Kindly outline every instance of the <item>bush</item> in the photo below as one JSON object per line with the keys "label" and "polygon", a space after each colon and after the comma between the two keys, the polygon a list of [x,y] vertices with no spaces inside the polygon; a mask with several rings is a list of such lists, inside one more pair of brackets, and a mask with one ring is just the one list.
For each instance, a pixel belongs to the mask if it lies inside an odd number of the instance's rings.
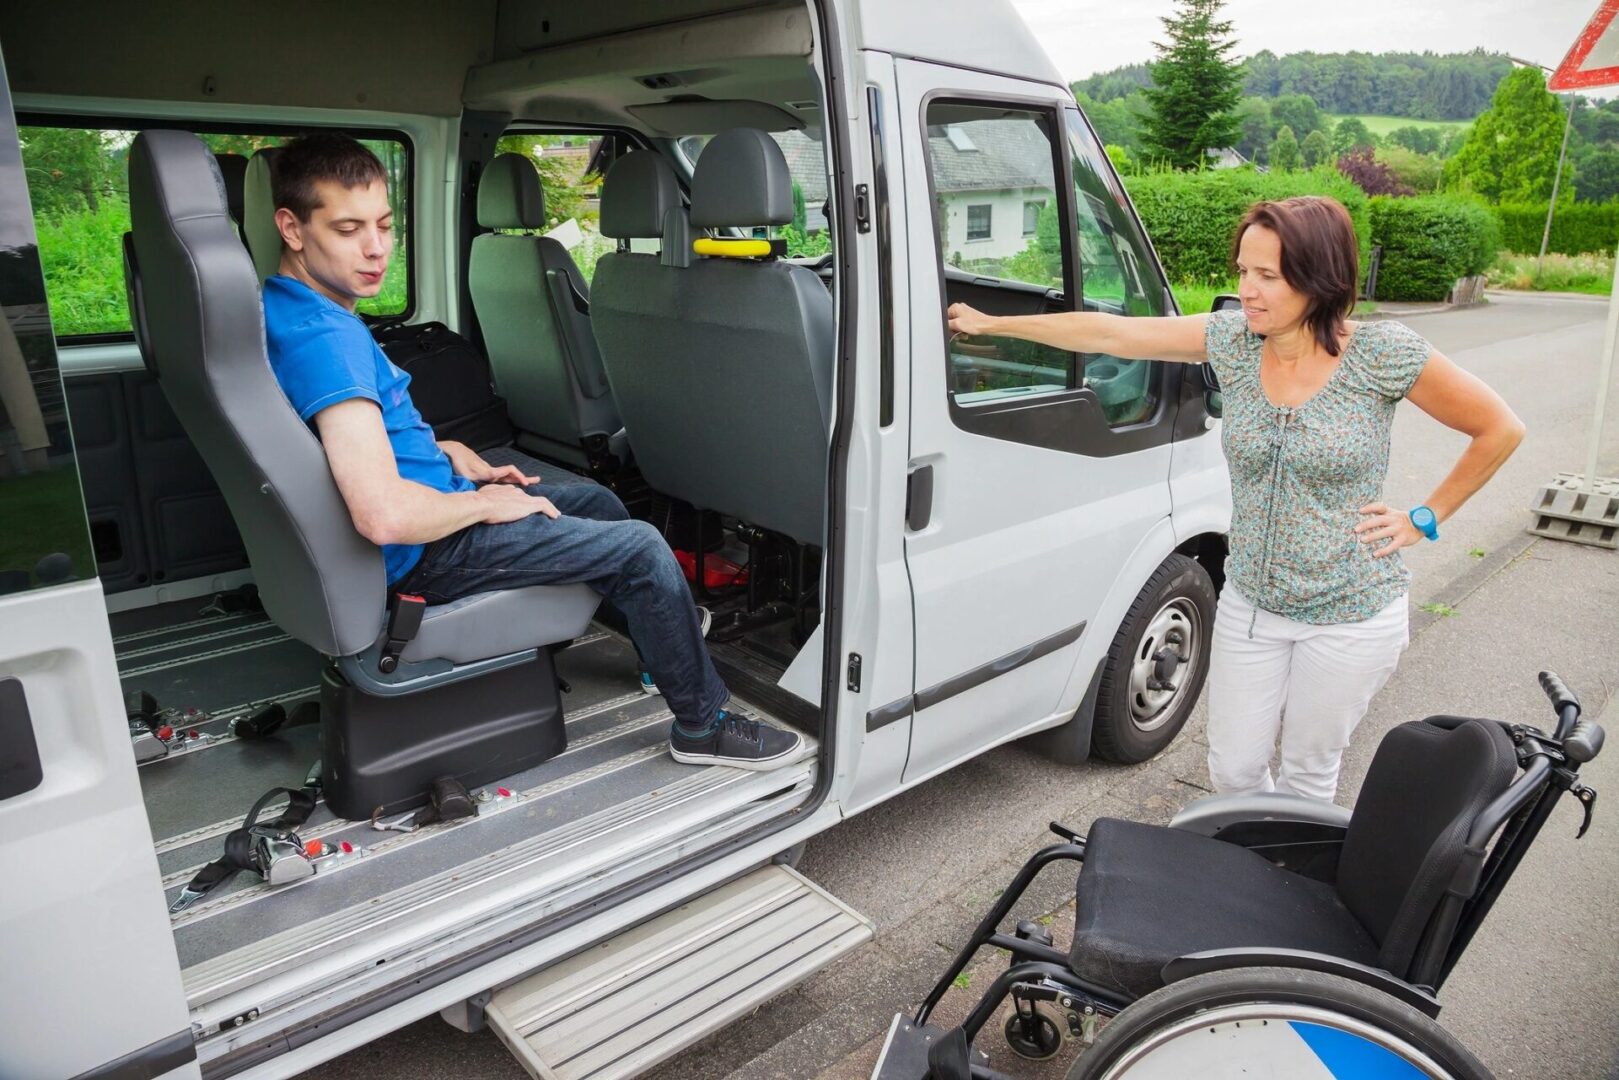
{"label": "bush", "polygon": [[86,334],[126,332],[130,327],[121,255],[122,234],[130,229],[129,209],[125,197],[103,198],[98,213],[82,209],[39,220],[36,224],[40,260],[48,284],[54,332],[59,337]]}
{"label": "bush", "polygon": [[1378,299],[1403,300],[1443,300],[1458,278],[1485,272],[1500,247],[1500,231],[1496,219],[1487,206],[1462,196],[1433,195],[1407,198],[1379,197],[1370,200],[1372,240],[1383,247],[1376,289]]}
{"label": "bush", "polygon": [[1369,195],[1409,196],[1415,194],[1415,190],[1395,176],[1389,166],[1377,160],[1372,149],[1365,147],[1358,147],[1339,157],[1336,167],[1339,172],[1354,182]]}
{"label": "bush", "polygon": [[1415,152],[1401,145],[1391,144],[1376,151],[1376,160],[1383,165],[1402,183],[1413,189],[1415,193],[1427,194],[1437,191],[1440,183],[1442,164],[1437,156]]}
{"label": "bush", "polygon": [[1352,183],[1329,167],[1303,172],[1262,174],[1250,169],[1212,170],[1194,173],[1157,172],[1126,178],[1126,187],[1172,282],[1224,282],[1232,277],[1231,243],[1238,223],[1255,202],[1301,195],[1329,195],[1344,204],[1354,221],[1364,266],[1370,240],[1370,220],[1367,213],[1367,196]]}
{"label": "bush", "polygon": [[1503,251],[1487,271],[1489,285],[1496,288],[1577,292],[1605,296],[1610,293],[1614,275],[1614,258],[1612,254],[1592,253],[1573,255],[1549,253],[1541,266],[1537,253],[1517,254]]}
{"label": "bush", "polygon": [[[1548,251],[1571,255],[1595,252],[1613,253],[1619,243],[1619,202],[1597,203],[1560,203],[1553,219]],[[1546,219],[1547,202],[1524,204],[1502,204],[1495,209],[1501,226],[1504,249],[1511,251],[1539,253]]]}

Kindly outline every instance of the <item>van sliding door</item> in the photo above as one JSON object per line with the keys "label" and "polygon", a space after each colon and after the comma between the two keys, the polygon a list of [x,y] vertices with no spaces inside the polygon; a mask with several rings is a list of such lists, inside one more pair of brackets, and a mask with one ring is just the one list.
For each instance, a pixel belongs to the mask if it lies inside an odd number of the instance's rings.
{"label": "van sliding door", "polygon": [[198,1076],[189,1020],[120,694],[112,642],[89,535],[9,91],[0,65],[0,478],[0,1003],[0,1077]]}

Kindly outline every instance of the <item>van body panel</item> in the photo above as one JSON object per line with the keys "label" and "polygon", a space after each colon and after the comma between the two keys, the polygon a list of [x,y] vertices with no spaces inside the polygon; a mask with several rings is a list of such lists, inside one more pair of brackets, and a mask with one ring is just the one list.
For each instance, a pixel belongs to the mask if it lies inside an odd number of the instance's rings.
{"label": "van body panel", "polygon": [[1211,420],[1205,434],[1173,443],[1170,484],[1177,544],[1205,533],[1224,534],[1229,531],[1231,516],[1230,475],[1221,443],[1222,420]]}
{"label": "van body panel", "polygon": [[895,56],[926,60],[969,70],[1010,73],[1066,90],[1068,84],[1009,0],[987,0],[920,7],[887,0],[860,0],[848,7],[855,13],[861,47],[890,53]]}

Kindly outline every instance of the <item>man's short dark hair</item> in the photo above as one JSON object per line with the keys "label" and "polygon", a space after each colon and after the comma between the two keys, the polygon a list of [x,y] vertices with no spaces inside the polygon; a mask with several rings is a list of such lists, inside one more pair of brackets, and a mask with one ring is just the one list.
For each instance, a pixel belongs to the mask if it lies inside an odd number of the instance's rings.
{"label": "man's short dark hair", "polygon": [[337,133],[316,133],[296,138],[284,145],[274,157],[271,172],[272,195],[275,207],[290,209],[301,222],[308,222],[313,211],[321,205],[316,185],[320,180],[340,183],[346,189],[365,186],[375,181],[388,182],[383,165],[374,153],[352,137]]}

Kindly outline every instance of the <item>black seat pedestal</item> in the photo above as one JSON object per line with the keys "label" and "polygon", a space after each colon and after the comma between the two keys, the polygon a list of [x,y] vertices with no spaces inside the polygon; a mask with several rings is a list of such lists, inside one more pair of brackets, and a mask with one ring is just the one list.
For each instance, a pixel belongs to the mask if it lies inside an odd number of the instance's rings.
{"label": "black seat pedestal", "polygon": [[377,697],[360,692],[331,665],[323,675],[321,693],[322,781],[326,803],[339,818],[366,820],[380,807],[383,814],[399,814],[426,803],[430,784],[438,777],[455,776],[470,789],[521,772],[564,751],[566,735],[553,662],[546,649],[534,661],[475,678],[396,697]]}

